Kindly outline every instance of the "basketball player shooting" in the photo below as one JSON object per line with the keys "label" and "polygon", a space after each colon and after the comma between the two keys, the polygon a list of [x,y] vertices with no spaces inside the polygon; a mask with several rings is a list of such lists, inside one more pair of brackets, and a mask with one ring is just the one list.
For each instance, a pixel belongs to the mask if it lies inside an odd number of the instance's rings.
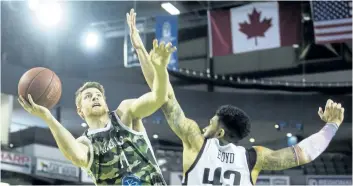
{"label": "basketball player shooting", "polygon": [[[209,125],[201,131],[198,125],[194,120],[187,118],[175,97],[174,92],[170,83],[168,86],[168,100],[161,108],[165,116],[170,127],[182,141],[183,147],[183,184],[188,185],[255,185],[258,176],[261,170],[283,170],[302,165],[312,161],[316,158],[326,149],[342,122],[344,117],[344,108],[338,103],[328,100],[324,112],[320,107],[318,113],[320,117],[326,124],[321,130],[305,139],[296,145],[278,150],[273,150],[260,146],[255,146],[249,149],[236,145],[236,143],[247,136],[250,131],[250,119],[245,112],[238,108],[228,105],[221,106],[212,118]],[[135,26],[135,17],[136,15],[133,10],[127,15],[127,20],[129,24],[131,40],[138,54],[141,64],[142,70],[149,87],[153,88],[154,77],[152,71],[153,67],[151,63],[147,60],[149,55],[145,49]],[[155,40],[154,45],[158,45]]]}
{"label": "basketball player shooting", "polygon": [[141,119],[150,115],[160,108],[163,103],[167,100],[167,86],[169,82],[168,75],[166,68],[171,54],[175,49],[168,45],[155,45],[148,60],[151,65],[151,71],[156,78],[152,86],[152,91],[136,99],[123,100],[115,111],[109,112],[105,99],[103,86],[96,82],[86,82],[76,93],[76,100],[77,112],[81,118],[85,120],[89,127],[81,137],[77,139],[55,119],[47,108],[36,104],[32,99],[31,95],[28,95],[29,103],[21,96],[18,101],[26,111],[44,120],[49,127],[53,135],[60,150],[69,161],[87,171],[93,180],[97,185],[166,185],[156,161],[151,145],[144,128]]}

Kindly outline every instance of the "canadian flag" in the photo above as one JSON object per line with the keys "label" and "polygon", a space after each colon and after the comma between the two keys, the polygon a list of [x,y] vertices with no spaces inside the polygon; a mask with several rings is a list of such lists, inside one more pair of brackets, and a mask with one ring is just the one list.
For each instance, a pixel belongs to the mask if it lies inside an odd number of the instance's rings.
{"label": "canadian flag", "polygon": [[249,51],[261,50],[296,44],[298,44],[300,40],[301,29],[300,27],[301,23],[300,4],[295,2],[262,2],[258,3],[253,3],[238,7],[233,8],[227,11],[212,11],[208,12],[210,44],[211,47],[210,56],[217,56],[228,55],[234,53],[251,52]]}

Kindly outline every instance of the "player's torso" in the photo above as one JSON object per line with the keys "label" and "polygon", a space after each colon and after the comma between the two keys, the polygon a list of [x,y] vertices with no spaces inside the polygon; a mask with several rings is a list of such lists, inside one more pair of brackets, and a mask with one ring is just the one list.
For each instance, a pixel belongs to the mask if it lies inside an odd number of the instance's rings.
{"label": "player's torso", "polygon": [[250,178],[250,173],[247,161],[246,155],[246,151],[243,147],[237,146],[233,144],[229,144],[225,146],[220,146],[218,139],[207,139],[201,150],[194,163],[186,173],[183,179],[183,184],[190,185],[240,185],[245,186],[252,185]]}
{"label": "player's torso", "polygon": [[96,184],[114,184],[118,185],[122,184],[127,185],[144,185],[165,184],[155,158],[149,141],[145,132],[136,132],[119,123],[118,119],[113,117],[110,125],[100,131],[86,135],[91,142],[93,147],[94,156],[92,165],[90,169],[90,173],[95,179]]}

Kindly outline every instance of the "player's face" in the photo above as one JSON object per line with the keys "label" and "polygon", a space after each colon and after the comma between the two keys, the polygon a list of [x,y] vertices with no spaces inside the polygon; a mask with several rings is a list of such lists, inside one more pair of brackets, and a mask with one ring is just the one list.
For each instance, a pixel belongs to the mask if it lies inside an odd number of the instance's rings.
{"label": "player's face", "polygon": [[96,88],[88,88],[81,93],[81,111],[85,117],[98,117],[103,115],[107,113],[108,112],[108,108],[103,94]]}
{"label": "player's face", "polygon": [[206,127],[203,130],[203,134],[205,138],[214,138],[216,137],[217,138],[221,136],[218,136],[220,128],[219,121],[219,119],[217,115],[216,115],[210,120],[210,124]]}

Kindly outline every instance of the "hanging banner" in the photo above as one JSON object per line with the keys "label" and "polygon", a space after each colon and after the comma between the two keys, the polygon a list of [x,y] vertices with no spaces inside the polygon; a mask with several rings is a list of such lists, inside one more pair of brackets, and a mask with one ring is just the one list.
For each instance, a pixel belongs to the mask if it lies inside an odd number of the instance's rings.
{"label": "hanging banner", "polygon": [[41,176],[50,178],[57,179],[72,181],[79,181],[79,168],[71,164],[67,163],[60,162],[38,158],[37,161],[35,174]]}
{"label": "hanging banner", "polygon": [[341,176],[337,175],[339,176],[307,176],[306,179],[306,184],[309,185],[352,185],[352,176]]}
{"label": "hanging banner", "polygon": [[[178,47],[178,17],[176,16],[157,16],[156,19],[156,24],[155,35],[156,39],[160,42],[162,41],[166,43],[171,42],[173,46]],[[175,68],[178,68],[178,58],[177,51],[176,51],[172,54],[168,68],[171,70]]]}
{"label": "hanging banner", "polygon": [[256,185],[290,185],[290,177],[288,176],[259,176],[256,182]]}
{"label": "hanging banner", "polygon": [[32,162],[32,161],[31,157],[26,155],[9,152],[3,151],[1,151],[1,170],[5,170],[15,172],[23,173],[27,174],[31,174]]}

